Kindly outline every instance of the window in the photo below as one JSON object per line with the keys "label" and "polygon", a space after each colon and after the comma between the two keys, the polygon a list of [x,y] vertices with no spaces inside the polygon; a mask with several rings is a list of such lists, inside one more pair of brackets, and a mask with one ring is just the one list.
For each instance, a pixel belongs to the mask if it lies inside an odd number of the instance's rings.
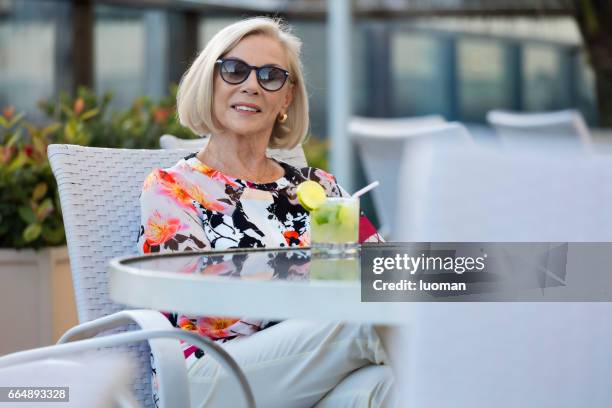
{"label": "window", "polygon": [[391,41],[392,99],[392,116],[415,116],[434,113],[440,113],[448,115],[450,108],[448,74],[447,70],[453,68],[441,62],[445,60],[444,38],[413,33],[400,32],[392,34]]}
{"label": "window", "polygon": [[35,120],[44,117],[37,107],[38,100],[53,97],[55,90],[56,76],[61,73],[57,71],[55,63],[55,55],[58,39],[58,22],[67,11],[66,6],[56,1],[40,2],[17,0],[2,3],[0,10],[0,108],[9,105],[15,106],[18,112],[25,111],[27,120]]}
{"label": "window", "polygon": [[125,107],[132,103],[134,99],[146,93],[146,75],[145,55],[147,37],[144,12],[117,7],[103,6],[96,6],[95,11],[94,46],[94,77],[95,89],[98,94],[102,94],[110,90],[113,94],[112,107]]}
{"label": "window", "polygon": [[507,108],[511,106],[511,94],[508,90],[507,84],[508,66],[505,50],[502,42],[483,39],[461,39],[458,43],[457,57],[458,61],[459,107],[461,120],[479,122],[484,121],[487,112],[492,109]]}

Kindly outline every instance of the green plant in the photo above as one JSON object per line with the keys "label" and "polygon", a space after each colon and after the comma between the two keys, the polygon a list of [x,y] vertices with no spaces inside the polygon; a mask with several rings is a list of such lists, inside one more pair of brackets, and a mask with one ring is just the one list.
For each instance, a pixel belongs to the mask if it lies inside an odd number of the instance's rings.
{"label": "green plant", "polygon": [[60,93],[59,97],[57,101],[49,100],[44,100],[39,103],[39,107],[48,118],[61,124],[60,140],[64,143],[83,145],[91,145],[96,143],[102,130],[105,126],[103,119],[107,110],[109,104],[112,99],[112,95],[108,93],[99,98],[86,88],[79,88],[77,94],[74,98],[64,92]]}
{"label": "green plant", "polygon": [[129,108],[110,113],[109,108],[113,94],[107,93],[99,97],[86,88],[79,88],[76,95],[60,94],[58,99],[42,101],[39,106],[50,122],[45,126],[36,126],[24,121],[24,113],[16,114],[13,107],[6,107],[0,116],[0,248],[37,248],[65,244],[64,230],[55,179],[51,171],[46,154],[47,146],[52,143],[65,143],[91,146],[133,148],[157,148],[161,134],[169,133],[184,138],[197,137],[177,122],[174,105],[177,87],[172,85],[168,96],[156,102],[144,97],[137,98]]}
{"label": "green plant", "polygon": [[324,139],[319,138],[314,136],[309,136],[303,146],[304,150],[307,161],[309,166],[316,167],[329,172],[328,158],[329,146],[329,141]]}
{"label": "green plant", "polygon": [[55,140],[61,125],[55,122],[41,129],[23,121],[24,114],[15,115],[15,108],[5,108],[0,118],[0,247],[22,248],[27,247],[38,248],[44,246],[59,245],[65,242],[64,231],[55,181],[47,160],[46,150],[49,143]]}
{"label": "green plant", "polygon": [[100,98],[86,88],[79,88],[76,95],[73,99],[67,93],[61,93],[57,103],[50,100],[41,102],[40,107],[49,118],[63,123],[62,131],[64,143],[103,147],[130,148],[158,148],[160,136],[167,133],[183,138],[193,138],[198,137],[179,124],[176,115],[175,105],[177,86],[172,85],[168,96],[155,101],[147,97],[139,97],[126,109],[110,113],[108,107],[112,99],[112,93],[107,93]]}

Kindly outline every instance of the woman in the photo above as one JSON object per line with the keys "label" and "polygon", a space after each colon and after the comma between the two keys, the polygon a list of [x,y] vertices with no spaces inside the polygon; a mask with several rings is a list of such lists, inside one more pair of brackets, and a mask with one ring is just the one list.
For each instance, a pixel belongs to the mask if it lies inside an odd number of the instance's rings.
{"label": "woman", "polygon": [[[142,224],[138,245],[140,252],[182,251],[214,248],[306,246],[310,244],[308,212],[297,202],[295,191],[298,184],[306,180],[318,181],[331,197],[345,194],[332,175],[315,168],[298,168],[266,157],[266,148],[292,148],[302,141],[308,130],[308,103],[300,61],[301,42],[278,19],[252,18],[225,27],[213,37],[182,78],[177,95],[177,108],[180,122],[200,135],[210,134],[210,141],[204,149],[181,160],[171,168],[154,170],[145,180],[141,198]],[[388,399],[392,377],[385,363],[386,357],[377,333],[370,326],[288,320],[274,325],[257,319],[204,317],[168,315],[174,325],[219,341],[243,369],[253,389],[258,407],[358,406],[379,406]],[[242,398],[216,362],[192,346],[184,345],[193,406],[235,406]],[[366,220],[362,218],[361,237],[378,239],[376,232]]]}

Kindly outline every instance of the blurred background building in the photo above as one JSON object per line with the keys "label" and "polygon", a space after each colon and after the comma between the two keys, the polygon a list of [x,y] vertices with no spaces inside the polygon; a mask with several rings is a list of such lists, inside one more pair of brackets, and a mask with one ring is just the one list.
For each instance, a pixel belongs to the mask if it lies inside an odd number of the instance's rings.
{"label": "blurred background building", "polygon": [[[347,62],[352,70],[353,113],[366,116],[411,116],[436,113],[448,119],[471,123],[484,122],[486,112],[492,108],[533,111],[579,108],[592,126],[597,123],[593,75],[582,48],[581,35],[567,1],[379,0],[353,1],[352,60]],[[312,107],[312,134],[326,137],[327,88],[326,2],[302,0],[207,1],[203,0],[0,0],[0,106],[13,105],[31,120],[42,117],[36,106],[38,100],[55,97],[60,90],[73,91],[78,84],[92,87],[96,93],[113,92],[112,108],[125,107],[141,94],[159,98],[167,93],[169,84],[177,82],[196,54],[216,31],[228,23],[249,15],[277,15],[286,17],[304,43],[304,61]]]}

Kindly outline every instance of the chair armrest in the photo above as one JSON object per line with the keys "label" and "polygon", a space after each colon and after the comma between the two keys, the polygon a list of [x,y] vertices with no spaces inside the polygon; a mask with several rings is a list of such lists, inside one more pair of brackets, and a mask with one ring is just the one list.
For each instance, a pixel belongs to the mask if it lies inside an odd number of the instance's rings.
{"label": "chair armrest", "polygon": [[[189,402],[184,399],[189,397],[188,381],[184,357],[178,342],[172,339],[160,338],[147,340],[155,362],[156,376],[158,385],[156,391],[161,407],[188,406]],[[90,338],[94,337],[102,332],[130,324],[135,323],[143,330],[162,330],[173,329],[167,318],[157,311],[139,309],[141,310],[125,310],[91,321],[83,323],[70,329],[58,340],[58,344]]]}
{"label": "chair armrest", "polygon": [[66,331],[58,341],[57,344],[94,337],[102,332],[133,323],[136,323],[141,329],[160,330],[171,328],[172,326],[166,317],[157,311],[140,309],[138,310],[125,310],[94,320],[83,323],[73,327]]}
{"label": "chair armrest", "polygon": [[[93,348],[112,347],[127,343],[163,338],[183,340],[200,348],[211,355],[236,380],[243,392],[247,407],[255,408],[255,401],[251,388],[244,374],[238,365],[224,349],[210,339],[191,332],[175,328],[168,330],[140,330],[83,340],[50,346],[14,353],[0,357],[0,368],[35,360],[60,356],[70,353],[80,353]],[[188,392],[177,400],[171,400],[169,406],[178,406],[177,401],[189,401],[188,385],[186,379],[182,386]],[[183,375],[186,376],[185,366],[183,361]],[[178,343],[173,342],[178,348]]]}

